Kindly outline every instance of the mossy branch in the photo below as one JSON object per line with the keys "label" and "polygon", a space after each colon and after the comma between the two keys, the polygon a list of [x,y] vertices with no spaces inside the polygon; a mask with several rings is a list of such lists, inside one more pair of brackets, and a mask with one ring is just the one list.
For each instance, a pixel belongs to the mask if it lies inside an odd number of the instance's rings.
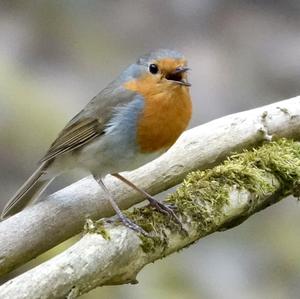
{"label": "mossy branch", "polygon": [[[296,140],[300,140],[300,96],[262,107],[226,116],[186,131],[169,151],[158,159],[132,172],[125,174],[127,178],[149,193],[154,195],[170,188],[180,183],[189,172],[198,169],[206,169],[218,164],[233,152],[239,152],[244,149],[259,145],[265,140],[270,140],[273,136],[292,138]],[[95,219],[112,216],[113,211],[104,194],[94,180],[89,177],[63,189],[47,198],[0,223],[0,276],[5,274],[58,244],[80,232],[87,218]],[[108,176],[105,180],[107,186],[122,209],[126,209],[139,202],[145,200],[141,196],[112,177]]]}
{"label": "mossy branch", "polygon": [[188,234],[183,233],[176,224],[166,216],[159,213],[149,206],[136,209],[126,214],[154,237],[152,238],[139,235],[118,223],[98,222],[88,221],[86,228],[87,233],[79,242],[61,254],[51,260],[16,278],[0,287],[0,298],[74,298],[98,286],[129,283],[136,283],[136,275],[145,265],[181,249],[191,244],[201,238],[216,231],[221,231],[237,225],[253,214],[289,195],[299,196],[300,170],[300,143],[285,139],[281,139],[275,142],[266,143],[259,148],[239,154],[233,155],[222,164],[211,169],[203,171],[196,171],[189,174],[176,192],[167,197],[166,202],[174,206]]}

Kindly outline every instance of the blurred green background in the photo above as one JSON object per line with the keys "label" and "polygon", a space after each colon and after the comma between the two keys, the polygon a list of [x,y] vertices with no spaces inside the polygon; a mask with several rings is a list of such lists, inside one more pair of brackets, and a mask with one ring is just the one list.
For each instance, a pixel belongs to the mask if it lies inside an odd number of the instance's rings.
{"label": "blurred green background", "polygon": [[[219,1],[215,0],[165,1],[130,1],[126,0],[78,1],[73,0],[51,1],[2,1],[0,3],[0,208],[32,172],[39,160],[64,124],[125,67],[142,54],[150,50],[163,47],[177,49],[185,54],[192,69],[190,77],[194,107],[192,127],[221,116],[270,103],[300,94],[300,1]],[[232,299],[239,298],[299,298],[300,288],[300,262],[299,205],[295,199],[289,199],[254,216],[245,223],[231,231],[214,234],[183,251],[147,267],[138,276],[139,286],[104,287],[81,297],[86,299],[99,298],[123,299],[144,298],[173,298],[177,299],[210,298]],[[53,188],[58,188],[83,174],[73,173],[63,179],[59,179]]]}

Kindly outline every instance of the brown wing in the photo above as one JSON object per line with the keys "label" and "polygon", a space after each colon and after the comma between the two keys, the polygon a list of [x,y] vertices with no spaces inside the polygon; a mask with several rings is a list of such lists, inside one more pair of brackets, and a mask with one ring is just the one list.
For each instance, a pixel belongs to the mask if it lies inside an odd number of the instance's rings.
{"label": "brown wing", "polygon": [[104,133],[105,125],[112,117],[116,107],[125,105],[135,99],[136,93],[132,91],[120,87],[120,82],[116,81],[111,83],[87,104],[87,106],[72,119],[63,130],[51,146],[44,158],[40,161],[43,162],[48,161],[62,154],[78,148]]}
{"label": "brown wing", "polygon": [[76,121],[71,121],[60,134],[51,146],[47,153],[41,161],[41,162],[48,161],[62,154],[80,147],[103,133],[103,127],[97,119],[92,118],[80,119],[80,118]]}

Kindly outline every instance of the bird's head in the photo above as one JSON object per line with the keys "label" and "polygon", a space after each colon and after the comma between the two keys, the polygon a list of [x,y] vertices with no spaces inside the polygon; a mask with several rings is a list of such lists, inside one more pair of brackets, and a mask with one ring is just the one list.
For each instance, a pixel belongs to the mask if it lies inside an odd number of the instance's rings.
{"label": "bird's head", "polygon": [[149,94],[153,93],[170,92],[174,91],[187,90],[191,85],[187,80],[187,72],[189,69],[187,66],[187,61],[181,53],[173,50],[161,49],[150,53],[139,58],[135,64],[133,64],[126,69],[122,75],[125,82],[124,86],[128,89]]}

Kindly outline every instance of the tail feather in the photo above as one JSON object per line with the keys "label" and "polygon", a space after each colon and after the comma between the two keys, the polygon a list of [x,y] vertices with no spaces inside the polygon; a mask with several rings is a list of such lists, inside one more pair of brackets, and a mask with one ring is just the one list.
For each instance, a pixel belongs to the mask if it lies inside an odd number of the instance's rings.
{"label": "tail feather", "polygon": [[48,162],[46,162],[41,164],[41,165],[32,175],[20,188],[5,206],[2,212],[0,219],[2,220],[10,216],[15,214],[25,208],[29,203],[37,198],[45,189],[51,182],[53,178],[45,177],[45,170],[47,167]]}

